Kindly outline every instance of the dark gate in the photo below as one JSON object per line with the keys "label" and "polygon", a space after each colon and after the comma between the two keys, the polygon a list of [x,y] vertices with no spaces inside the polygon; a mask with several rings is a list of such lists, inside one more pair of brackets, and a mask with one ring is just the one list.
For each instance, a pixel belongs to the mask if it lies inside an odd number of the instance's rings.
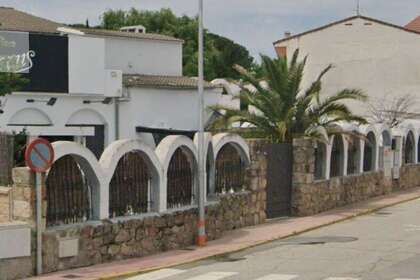
{"label": "dark gate", "polygon": [[291,144],[269,144],[266,146],[267,164],[267,219],[285,216],[290,216],[291,202],[292,174],[293,170],[293,152]]}

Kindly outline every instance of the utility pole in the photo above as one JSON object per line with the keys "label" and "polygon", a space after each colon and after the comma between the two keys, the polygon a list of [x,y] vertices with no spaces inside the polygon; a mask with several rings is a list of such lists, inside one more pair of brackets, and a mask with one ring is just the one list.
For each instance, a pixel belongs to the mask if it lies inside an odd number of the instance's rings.
{"label": "utility pole", "polygon": [[198,88],[198,119],[199,123],[198,138],[198,158],[199,180],[199,188],[198,192],[199,198],[198,205],[199,203],[199,215],[197,227],[198,227],[198,232],[197,245],[202,247],[207,245],[207,239],[205,225],[205,197],[206,193],[205,184],[205,169],[204,146],[204,39],[203,16],[203,0],[199,0],[199,34],[198,38],[199,44],[199,50],[198,67],[199,71]]}

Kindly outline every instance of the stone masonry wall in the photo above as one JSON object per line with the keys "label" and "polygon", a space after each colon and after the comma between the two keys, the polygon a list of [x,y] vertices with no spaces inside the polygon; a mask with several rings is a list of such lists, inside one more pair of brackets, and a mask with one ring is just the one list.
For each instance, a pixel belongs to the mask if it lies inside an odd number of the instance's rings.
{"label": "stone masonry wall", "polygon": [[406,165],[403,165],[400,169],[400,178],[397,180],[393,180],[393,182],[392,187],[394,191],[404,190],[409,188],[416,187],[420,185],[420,164],[410,164]]}
{"label": "stone masonry wall", "polygon": [[[164,213],[152,213],[145,215],[95,221],[91,221],[81,224],[47,228],[43,234],[43,260],[44,272],[48,272],[102,263],[135,257],[140,257],[174,249],[186,248],[195,244],[197,228],[198,212],[196,206],[186,209]],[[266,172],[267,164],[262,149],[263,144],[259,141],[249,141],[251,162],[247,170],[245,181],[245,190],[237,193],[219,195],[215,201],[208,202],[206,208],[207,217],[206,226],[209,241],[219,238],[228,231],[265,222],[266,218]],[[13,173],[15,182],[10,191],[12,198],[13,219],[26,222],[33,228],[32,247],[32,258],[0,260],[0,267],[14,267],[32,262],[31,271],[25,270],[25,275],[33,274],[35,267],[36,244],[35,239],[35,197],[34,176],[27,168],[16,168]],[[46,204],[43,203],[43,215],[45,221]],[[5,280],[17,278],[12,275]]]}
{"label": "stone masonry wall", "polygon": [[[391,193],[393,190],[401,188],[393,187],[391,180],[385,177],[382,171],[366,173],[316,181],[314,178],[314,166],[315,162],[314,153],[314,145],[313,141],[306,139],[296,139],[294,142],[294,168],[292,192],[292,214],[296,216],[305,216],[312,215],[349,204],[366,200],[370,198]],[[411,187],[417,186],[415,176],[409,171],[405,171],[411,174],[411,177],[402,179],[408,182],[404,185]]]}
{"label": "stone masonry wall", "polygon": [[[158,214],[147,217],[131,217],[109,220],[88,224],[69,226],[47,230],[43,236],[44,271],[49,272],[77,267],[86,266],[107,262],[135,257],[140,257],[170,250],[185,248],[194,245],[196,239],[198,212],[196,207],[188,210],[164,214]],[[227,231],[264,222],[259,220],[260,213],[253,207],[252,196],[250,192],[235,193],[221,196],[219,202],[211,203],[207,207],[207,229],[209,241],[219,238]],[[67,240],[75,240],[78,244],[78,252],[73,256],[60,255],[60,243],[64,244]]]}

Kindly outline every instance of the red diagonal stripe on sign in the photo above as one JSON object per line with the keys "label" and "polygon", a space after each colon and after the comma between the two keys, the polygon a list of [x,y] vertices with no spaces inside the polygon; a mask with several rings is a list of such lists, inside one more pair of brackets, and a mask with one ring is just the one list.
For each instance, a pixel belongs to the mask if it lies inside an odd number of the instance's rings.
{"label": "red diagonal stripe on sign", "polygon": [[45,164],[46,165],[48,165],[49,161],[49,160],[44,157],[39,151],[36,147],[35,145],[33,148],[33,149],[36,153],[41,159]]}

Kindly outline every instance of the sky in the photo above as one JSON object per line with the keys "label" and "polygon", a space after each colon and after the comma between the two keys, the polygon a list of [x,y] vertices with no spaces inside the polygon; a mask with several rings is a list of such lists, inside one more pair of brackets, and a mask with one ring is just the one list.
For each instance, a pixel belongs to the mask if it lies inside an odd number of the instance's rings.
{"label": "sky", "polygon": [[[274,52],[272,42],[282,38],[285,31],[289,31],[294,34],[342,19],[356,14],[357,0],[204,0],[205,10],[204,25],[210,31],[227,37],[247,47],[254,57],[258,57],[260,53],[273,56]],[[100,14],[109,9],[120,9],[127,10],[133,7],[140,9],[155,10],[163,8],[170,8],[178,15],[185,15],[193,16],[197,14],[198,0],[0,0],[0,6],[8,6],[63,23],[84,23],[88,18],[91,25],[100,23]],[[403,26],[420,14],[420,0],[360,0],[360,14]]]}

